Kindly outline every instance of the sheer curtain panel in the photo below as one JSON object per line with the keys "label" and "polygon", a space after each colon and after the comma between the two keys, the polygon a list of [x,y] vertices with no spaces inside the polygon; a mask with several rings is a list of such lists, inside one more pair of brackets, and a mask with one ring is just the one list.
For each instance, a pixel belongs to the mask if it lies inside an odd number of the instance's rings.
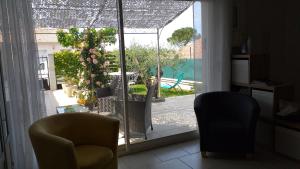
{"label": "sheer curtain panel", "polygon": [[0,3],[0,18],[1,40],[1,62],[2,74],[5,91],[5,102],[8,120],[10,145],[11,145],[11,153],[14,169],[35,169],[34,163],[35,159],[28,135],[28,128],[32,122],[42,117],[45,111],[42,92],[38,80],[38,63],[37,50],[35,42],[34,31],[32,17],[31,0],[1,0]]}
{"label": "sheer curtain panel", "polygon": [[203,77],[204,87],[206,92],[215,91],[222,91],[230,89],[230,74],[231,70],[230,63],[231,45],[232,29],[232,0],[201,0],[202,12],[202,20],[203,56]]}

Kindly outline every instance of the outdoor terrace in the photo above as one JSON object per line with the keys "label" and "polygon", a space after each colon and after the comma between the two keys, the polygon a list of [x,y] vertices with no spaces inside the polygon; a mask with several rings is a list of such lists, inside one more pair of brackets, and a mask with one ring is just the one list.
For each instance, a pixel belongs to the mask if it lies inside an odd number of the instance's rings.
{"label": "outdoor terrace", "polygon": [[[187,95],[183,96],[170,97],[166,98],[164,102],[152,103],[152,113],[153,131],[149,130],[147,134],[148,139],[153,139],[172,135],[186,132],[193,131],[197,129],[197,124],[193,108],[193,102],[196,95]],[[53,91],[45,91],[45,100],[47,112],[47,115],[51,115],[56,114],[56,107],[61,106],[72,105],[77,104],[75,97],[69,97],[61,90],[57,90]],[[124,144],[124,133],[120,129],[119,140],[119,144]],[[132,138],[131,141],[134,142],[140,142],[145,140],[141,133],[141,137]]]}

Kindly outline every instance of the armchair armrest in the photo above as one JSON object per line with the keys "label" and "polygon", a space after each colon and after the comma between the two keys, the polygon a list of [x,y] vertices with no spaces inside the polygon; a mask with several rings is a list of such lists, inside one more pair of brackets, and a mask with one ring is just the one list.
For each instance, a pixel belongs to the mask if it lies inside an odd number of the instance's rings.
{"label": "armchair armrest", "polygon": [[[74,148],[74,144],[71,141],[64,138],[49,134],[50,133],[44,133],[43,131],[39,131],[39,129],[33,129],[33,128],[32,126],[29,130],[30,137],[33,145],[36,156],[39,162],[39,167],[43,169],[54,169],[52,168],[61,169],[79,169],[77,162]],[[38,127],[39,126],[34,126],[34,127]]]}

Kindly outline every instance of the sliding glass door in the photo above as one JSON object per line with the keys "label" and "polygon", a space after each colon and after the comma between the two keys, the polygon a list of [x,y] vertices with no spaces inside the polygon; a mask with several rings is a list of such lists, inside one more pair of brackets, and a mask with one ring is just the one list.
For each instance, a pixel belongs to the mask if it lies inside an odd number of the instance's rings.
{"label": "sliding glass door", "polygon": [[194,83],[195,94],[196,96],[204,92],[203,75],[203,59],[202,61],[203,55],[202,50],[204,46],[202,35],[202,29],[201,2],[199,1],[195,1],[194,4],[193,9],[194,13],[193,17],[194,19],[194,23],[193,23],[195,31],[197,32],[195,37],[194,38]]}
{"label": "sliding glass door", "polygon": [[[193,108],[193,103],[195,96],[203,91],[202,86],[202,63],[201,14],[201,6],[200,2],[193,3],[190,1],[162,1],[156,2],[150,1],[146,3],[142,1],[140,2],[150,9],[137,13],[133,18],[133,14],[127,11],[141,11],[142,7],[138,5],[127,3],[123,10],[124,11],[124,33],[126,61],[126,65],[127,73],[133,73],[137,75],[137,79],[128,77],[128,119],[130,144],[133,147],[139,143],[151,143],[166,139],[170,143],[174,141],[174,136],[187,135],[196,133],[197,128],[197,124]],[[172,35],[175,40],[177,31],[184,36],[190,37],[182,41],[172,41]],[[154,19],[149,26],[145,21],[133,22],[132,20],[143,15],[145,20]],[[180,11],[176,16],[168,15],[175,11]],[[155,13],[151,13],[152,9],[155,5]],[[186,35],[192,32],[192,36]],[[175,3],[170,5],[169,3]],[[132,25],[127,24],[132,23]]]}
{"label": "sliding glass door", "polygon": [[[57,39],[56,33],[61,27],[66,35],[71,33],[67,30],[73,27],[78,28],[79,32],[85,32],[85,28],[94,29],[98,31],[105,27],[112,27],[116,29],[117,42],[110,45],[97,46],[106,50],[101,51],[106,55],[114,56],[116,69],[108,71],[109,79],[105,85],[109,85],[112,93],[109,98],[97,97],[97,108],[92,112],[118,119],[121,123],[119,144],[133,144],[196,131],[197,125],[193,109],[194,94],[202,91],[201,72],[201,50],[202,46],[201,31],[201,11],[200,2],[181,0],[142,0],[138,1],[130,0],[89,1],[89,3],[82,1],[71,2],[55,1],[33,0],[32,3],[36,29],[37,43],[39,51],[47,50],[47,58],[50,62],[45,62],[46,66],[41,65],[40,69],[49,67],[49,79],[51,85],[51,75],[56,74],[57,88],[45,91],[45,98],[48,115],[58,114],[58,107],[64,107],[81,103],[86,100],[80,98],[81,88],[78,84],[66,84],[67,80],[61,79],[59,68],[66,68],[66,66],[61,67],[57,61],[62,49],[72,51],[80,51],[85,44],[83,41],[78,47],[71,46],[64,48]],[[92,63],[96,56],[83,57],[81,52],[76,61],[79,65],[80,69]],[[91,79],[82,78],[75,76],[75,81],[93,83]],[[176,40],[178,31],[181,37],[189,37],[180,41]],[[79,99],[75,96],[79,93]],[[67,87],[69,89],[59,89]]]}

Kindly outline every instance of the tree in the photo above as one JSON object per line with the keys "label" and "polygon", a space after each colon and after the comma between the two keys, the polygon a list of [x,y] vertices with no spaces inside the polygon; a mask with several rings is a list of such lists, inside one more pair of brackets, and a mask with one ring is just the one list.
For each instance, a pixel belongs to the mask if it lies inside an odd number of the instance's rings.
{"label": "tree", "polygon": [[[140,77],[140,82],[146,84],[148,79],[150,79],[151,76],[155,76],[157,69],[156,71],[157,65],[157,49],[153,47],[142,46],[138,44],[133,44],[128,49],[127,47],[125,51],[126,55],[126,65],[127,71],[129,71],[138,72]],[[170,49],[162,48],[160,52],[161,62],[160,61],[161,67],[167,66],[176,67],[173,65],[177,65],[180,61],[179,56],[176,52],[175,50]],[[116,50],[112,52],[114,55],[118,55],[120,51]]]}
{"label": "tree", "polygon": [[[186,45],[190,42],[192,41],[193,37],[197,34],[196,30],[190,27],[185,27],[187,28],[183,28],[175,30],[172,34],[172,36],[167,39],[168,42],[173,45],[180,47],[182,47]],[[200,36],[200,34],[199,34],[196,36]]]}

